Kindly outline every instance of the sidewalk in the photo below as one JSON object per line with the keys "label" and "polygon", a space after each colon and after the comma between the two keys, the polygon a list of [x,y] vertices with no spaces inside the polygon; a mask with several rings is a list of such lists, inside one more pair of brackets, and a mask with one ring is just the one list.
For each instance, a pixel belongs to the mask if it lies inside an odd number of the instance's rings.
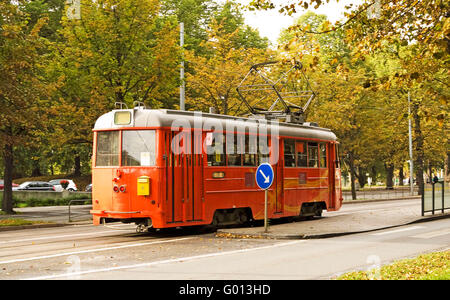
{"label": "sidewalk", "polygon": [[74,205],[70,207],[70,223],[69,220],[69,206],[49,206],[39,207],[13,208],[16,214],[12,215],[6,215],[0,214],[0,220],[7,219],[20,219],[28,221],[34,221],[43,222],[46,224],[41,224],[17,226],[0,226],[0,231],[6,231],[29,228],[34,228],[55,227],[71,225],[88,224],[92,224],[92,217],[89,212],[91,209],[92,205]]}
{"label": "sidewalk", "polygon": [[[414,199],[408,200],[378,202],[370,204],[366,202],[360,203],[345,203],[340,211],[336,212],[324,212],[322,217],[311,220],[296,218],[292,221],[269,220],[269,228],[268,233],[264,233],[264,227],[263,222],[257,222],[258,226],[242,228],[226,228],[218,230],[216,236],[228,238],[258,238],[281,239],[306,239],[323,238],[377,230],[406,225],[411,223],[428,221],[440,218],[446,218],[450,217],[450,213],[438,215],[421,217],[421,213],[420,200]],[[414,203],[409,206],[408,203]]]}

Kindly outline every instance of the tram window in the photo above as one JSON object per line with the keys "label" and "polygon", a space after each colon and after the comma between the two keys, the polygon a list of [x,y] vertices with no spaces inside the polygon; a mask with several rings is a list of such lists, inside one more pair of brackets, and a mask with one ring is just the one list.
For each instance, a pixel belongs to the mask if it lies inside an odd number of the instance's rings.
{"label": "tram window", "polygon": [[318,144],[316,143],[308,143],[308,166],[310,167],[314,167],[314,168],[318,167]]}
{"label": "tram window", "polygon": [[260,136],[259,135],[258,150],[258,154],[259,164],[264,163],[269,163],[269,154],[268,137]]}
{"label": "tram window", "polygon": [[[225,138],[223,134],[214,132],[215,133],[209,133],[207,134],[212,134],[212,140],[211,140],[207,138],[207,143],[206,147],[208,166],[225,166]],[[209,144],[208,145],[208,140],[210,140]]]}
{"label": "tram window", "polygon": [[229,139],[229,141],[227,138],[227,144],[228,162],[228,166],[241,166],[242,164],[242,158],[239,149],[239,144],[241,139],[238,138],[237,134],[234,134],[233,140]]}
{"label": "tram window", "polygon": [[340,168],[340,164],[339,151],[339,144],[335,144],[335,160],[336,168]]}
{"label": "tram window", "polygon": [[306,142],[298,142],[297,140],[296,144],[297,162],[297,167],[308,167],[307,160],[307,149]]}
{"label": "tram window", "polygon": [[156,139],[154,130],[146,130],[130,131],[126,130],[128,131],[123,131],[122,142],[122,166],[154,166],[156,163]]}
{"label": "tram window", "polygon": [[248,153],[244,154],[243,165],[246,166],[256,166],[256,154],[246,154]]}
{"label": "tram window", "polygon": [[295,155],[295,140],[285,139],[284,142],[284,154],[285,166],[288,167],[294,167],[296,166]]}
{"label": "tram window", "polygon": [[246,166],[256,166],[257,162],[256,160],[257,146],[257,136],[245,135],[245,151],[243,157],[243,165]]}
{"label": "tram window", "polygon": [[96,163],[96,167],[109,166],[119,166],[119,131],[108,131],[106,132],[98,132],[97,135]]}
{"label": "tram window", "polygon": [[320,167],[322,168],[326,168],[327,166],[326,146],[326,144],[324,143],[320,143],[319,147],[320,153],[319,152],[320,160]]}

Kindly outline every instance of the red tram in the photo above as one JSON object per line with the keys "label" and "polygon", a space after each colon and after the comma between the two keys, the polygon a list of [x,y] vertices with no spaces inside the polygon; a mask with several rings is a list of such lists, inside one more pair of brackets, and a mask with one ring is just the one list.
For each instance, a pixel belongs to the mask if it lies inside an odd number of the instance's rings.
{"label": "red tram", "polygon": [[338,155],[338,143],[333,133],[312,123],[299,124],[260,122],[258,120],[220,115],[170,110],[155,110],[139,107],[132,109],[117,109],[102,116],[97,120],[94,130],[94,146],[92,178],[93,182],[92,211],[94,225],[112,221],[133,222],[144,228],[161,228],[213,224],[243,223],[264,218],[264,193],[255,184],[255,172],[260,162],[270,162],[276,177],[268,193],[268,217],[272,219],[291,216],[320,216],[324,209],[330,211],[338,210],[342,205],[341,176]]}

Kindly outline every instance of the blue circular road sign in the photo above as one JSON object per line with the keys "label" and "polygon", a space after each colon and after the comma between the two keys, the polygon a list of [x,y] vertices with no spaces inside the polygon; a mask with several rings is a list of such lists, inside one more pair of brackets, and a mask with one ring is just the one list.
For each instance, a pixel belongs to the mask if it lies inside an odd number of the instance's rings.
{"label": "blue circular road sign", "polygon": [[255,177],[257,185],[262,189],[265,190],[269,189],[273,182],[274,178],[274,172],[271,165],[268,163],[262,163],[258,168],[256,172],[256,176]]}

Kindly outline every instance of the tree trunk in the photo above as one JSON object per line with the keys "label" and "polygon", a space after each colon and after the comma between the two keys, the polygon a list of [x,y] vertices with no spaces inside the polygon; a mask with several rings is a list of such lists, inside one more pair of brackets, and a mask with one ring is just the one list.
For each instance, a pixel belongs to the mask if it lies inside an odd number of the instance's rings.
{"label": "tree trunk", "polygon": [[2,206],[2,211],[7,214],[12,214],[14,213],[13,209],[12,186],[13,162],[13,149],[12,145],[6,144],[4,150],[3,156],[4,164],[4,186]]}
{"label": "tree trunk", "polygon": [[31,176],[33,177],[37,177],[42,176],[42,174],[40,168],[40,164],[39,160],[34,160],[33,163],[33,167]]}
{"label": "tree trunk", "polygon": [[414,162],[414,166],[416,169],[416,182],[419,188],[419,195],[422,195],[424,190],[424,183],[423,176],[424,168],[423,164],[424,152],[424,138],[422,134],[421,127],[420,118],[418,112],[419,106],[417,102],[412,105],[412,113],[414,121],[414,135],[416,143],[415,147],[416,157]]}
{"label": "tree trunk", "polygon": [[432,166],[428,160],[428,172],[427,176],[428,178],[427,183],[429,179],[429,182],[430,184],[433,178],[433,175]]}
{"label": "tree trunk", "polygon": [[354,164],[354,158],[352,153],[350,151],[349,156],[349,164],[351,179],[351,183],[352,199],[355,200],[357,199],[356,192],[355,182],[356,178],[356,172]]}
{"label": "tree trunk", "polygon": [[393,183],[394,169],[394,165],[390,163],[386,163],[384,164],[386,171],[386,189],[393,189]]}
{"label": "tree trunk", "polygon": [[405,185],[403,184],[404,178],[404,172],[403,165],[401,165],[399,169],[399,185],[401,186]]}
{"label": "tree trunk", "polygon": [[372,166],[371,169],[370,173],[371,172],[372,181],[372,185],[376,185],[377,179],[377,172],[375,166]]}
{"label": "tree trunk", "polygon": [[363,168],[359,167],[357,176],[359,184],[360,184],[360,188],[362,188],[366,185],[367,181],[366,171]]}
{"label": "tree trunk", "polygon": [[226,115],[228,114],[228,109],[229,111],[228,105],[228,101],[227,97],[221,96],[222,103],[223,107],[223,114]]}
{"label": "tree trunk", "polygon": [[76,156],[75,157],[74,176],[77,177],[81,176],[81,163],[80,156],[78,155]]}
{"label": "tree trunk", "polygon": [[450,151],[448,151],[447,154],[446,162],[445,167],[445,181],[450,181]]}

